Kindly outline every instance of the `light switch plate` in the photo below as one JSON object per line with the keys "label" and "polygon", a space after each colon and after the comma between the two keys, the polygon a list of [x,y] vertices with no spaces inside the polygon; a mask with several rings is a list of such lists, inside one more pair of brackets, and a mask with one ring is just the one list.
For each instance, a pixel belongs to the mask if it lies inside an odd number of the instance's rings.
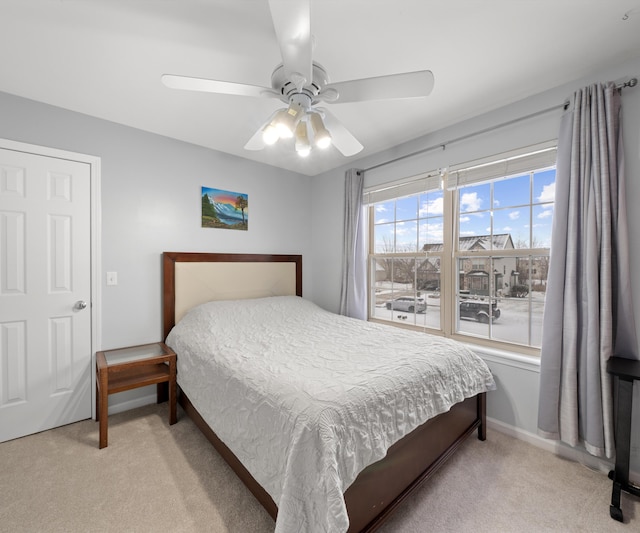
{"label": "light switch plate", "polygon": [[114,286],[118,284],[117,273],[118,272],[107,272],[106,275],[106,284],[109,286]]}

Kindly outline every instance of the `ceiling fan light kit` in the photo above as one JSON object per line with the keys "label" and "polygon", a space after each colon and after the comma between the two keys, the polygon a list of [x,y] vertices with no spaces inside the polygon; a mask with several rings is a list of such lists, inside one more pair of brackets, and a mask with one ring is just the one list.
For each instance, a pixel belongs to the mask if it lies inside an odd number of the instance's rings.
{"label": "ceiling fan light kit", "polygon": [[280,139],[288,139],[295,136],[295,150],[302,157],[307,157],[310,153],[313,146],[324,149],[330,146],[332,137],[324,124],[320,113],[311,108],[312,98],[305,92],[297,92],[290,95],[290,104],[288,108],[278,110],[262,129],[262,139],[265,145],[273,145]]}
{"label": "ceiling fan light kit", "polygon": [[276,143],[280,137],[276,127],[273,122],[269,122],[262,130],[262,138],[266,146],[267,145],[272,145]]}
{"label": "ceiling fan light kit", "polygon": [[305,121],[300,121],[296,127],[295,138],[295,148],[298,155],[302,157],[306,157],[310,154],[311,150],[311,145],[309,141],[307,125]]}
{"label": "ceiling fan light kit", "polygon": [[278,112],[272,122],[275,127],[279,137],[285,139],[293,137],[294,131],[304,112],[302,105],[300,103],[292,101],[288,109],[283,109]]}
{"label": "ceiling fan light kit", "polygon": [[271,14],[283,61],[274,70],[271,77],[271,88],[231,82],[167,74],[162,76],[162,82],[169,88],[264,98],[278,98],[289,106],[275,112],[248,141],[244,148],[248,150],[260,150],[281,140],[293,138],[296,151],[302,157],[308,156],[313,147],[325,149],[332,145],[347,157],[357,154],[363,149],[362,144],[327,109],[314,107],[320,102],[340,104],[371,100],[425,97],[433,90],[434,78],[431,72],[427,70],[354,80],[330,84],[325,68],[312,60],[312,39],[310,29],[310,0],[269,0]]}
{"label": "ceiling fan light kit", "polygon": [[319,113],[313,112],[309,114],[309,120],[311,124],[313,132],[315,146],[321,149],[327,148],[331,143],[331,136],[329,132],[324,125],[322,118]]}

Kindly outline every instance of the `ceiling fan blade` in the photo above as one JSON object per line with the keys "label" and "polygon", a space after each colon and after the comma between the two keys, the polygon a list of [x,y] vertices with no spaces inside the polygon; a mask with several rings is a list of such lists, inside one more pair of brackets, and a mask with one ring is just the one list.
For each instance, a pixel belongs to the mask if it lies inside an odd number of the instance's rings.
{"label": "ceiling fan blade", "polygon": [[256,151],[264,149],[266,145],[263,139],[263,132],[262,132],[264,125],[258,129],[245,145],[243,149],[254,151]]}
{"label": "ceiling fan blade", "polygon": [[[407,73],[397,74],[329,84],[324,89],[332,96],[326,99],[334,103],[345,103],[372,100],[410,98],[429,96],[434,85],[434,77],[431,71],[426,70]],[[323,99],[321,93],[318,99]],[[338,93],[336,98],[334,90]]]}
{"label": "ceiling fan blade", "polygon": [[279,44],[286,77],[300,87],[312,81],[312,43],[310,27],[310,0],[269,0],[269,4],[274,27]]}
{"label": "ceiling fan blade", "polygon": [[363,145],[348,131],[334,115],[324,108],[319,108],[317,109],[323,113],[325,125],[331,135],[331,141],[334,147],[340,151],[344,156],[348,157],[357,154],[363,149]]}
{"label": "ceiling fan blade", "polygon": [[164,74],[161,78],[164,85],[170,88],[223,94],[234,95],[257,97],[278,97],[277,93],[271,88],[245,84],[192,77],[168,74]]}

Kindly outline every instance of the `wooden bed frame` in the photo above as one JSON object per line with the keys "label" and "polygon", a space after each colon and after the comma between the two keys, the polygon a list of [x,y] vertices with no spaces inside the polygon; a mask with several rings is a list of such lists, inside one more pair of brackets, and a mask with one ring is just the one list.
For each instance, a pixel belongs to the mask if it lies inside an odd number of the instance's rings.
{"label": "wooden bed frame", "polygon": [[[394,444],[383,459],[364,469],[344,494],[350,523],[349,532],[371,532],[378,528],[402,501],[434,474],[437,470],[477,428],[479,440],[486,440],[486,394],[482,393],[453,406],[449,411],[431,419]],[[270,276],[262,290],[253,270],[248,270],[244,275],[250,278],[247,283],[220,279],[221,290],[216,289],[209,280],[205,281],[202,293],[196,297],[201,302],[218,299],[229,299],[232,285],[237,285],[239,297],[248,298],[260,296],[294,294],[302,297],[302,255],[238,254],[164,252],[163,257],[163,337],[167,336],[185,309],[178,309],[183,303],[177,304],[176,295],[182,290],[175,266],[184,263],[211,264],[221,267],[230,266],[229,270],[212,271],[214,276],[235,276],[242,267],[253,268],[251,264],[281,263],[289,266],[288,272],[293,273],[296,281],[285,287]],[[179,399],[181,406],[272,517],[277,518],[277,505],[203,419],[184,392],[180,391]]]}

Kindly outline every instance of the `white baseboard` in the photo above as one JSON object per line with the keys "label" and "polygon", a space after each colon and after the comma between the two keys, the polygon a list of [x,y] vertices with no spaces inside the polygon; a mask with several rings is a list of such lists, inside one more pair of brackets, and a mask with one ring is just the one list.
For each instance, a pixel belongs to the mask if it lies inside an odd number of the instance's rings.
{"label": "white baseboard", "polygon": [[[537,435],[489,417],[487,417],[487,428],[495,430],[533,445],[566,459],[579,463],[589,468],[600,472],[607,473],[614,468],[613,462],[605,459],[594,457],[584,450],[572,447],[564,443],[543,438]],[[630,471],[629,476],[632,482],[637,483],[640,478],[640,472]]]}
{"label": "white baseboard", "polygon": [[575,448],[558,441],[546,439],[537,435],[494,419],[487,417],[487,427],[521,440],[559,456],[579,463],[591,469],[607,473],[613,468],[613,462],[593,456],[581,449]]}

